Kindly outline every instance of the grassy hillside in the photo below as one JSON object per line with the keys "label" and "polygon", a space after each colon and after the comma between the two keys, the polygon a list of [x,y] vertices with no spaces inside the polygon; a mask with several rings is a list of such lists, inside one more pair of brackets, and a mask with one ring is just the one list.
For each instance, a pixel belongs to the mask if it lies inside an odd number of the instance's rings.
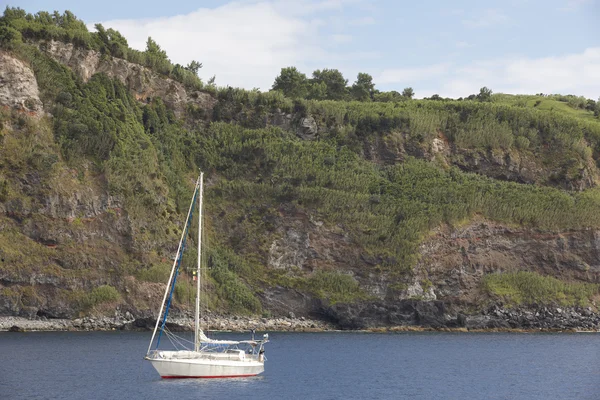
{"label": "grassy hillside", "polygon": [[492,101],[518,107],[529,108],[533,108],[544,111],[550,111],[584,119],[590,121],[599,122],[598,117],[598,112],[595,111],[595,101],[572,95],[513,95],[500,93],[492,95]]}
{"label": "grassy hillside", "polygon": [[[395,282],[410,276],[418,256],[418,246],[431,230],[442,224],[459,224],[478,215],[493,221],[548,230],[600,228],[600,190],[593,186],[578,192],[561,191],[550,180],[531,185],[502,181],[460,170],[451,157],[430,153],[434,138],[463,151],[508,152],[532,159],[543,169],[557,169],[556,180],[578,180],[583,171],[596,170],[600,148],[600,125],[589,111],[574,109],[556,98],[496,95],[492,102],[415,100],[396,102],[290,100],[278,92],[261,93],[229,88],[209,89],[219,101],[209,116],[191,108],[185,119],[177,119],[159,97],[148,103],[138,102],[121,82],[99,73],[86,82],[39,50],[33,40],[65,40],[101,53],[154,67],[166,77],[197,82],[169,63],[155,66],[151,52],[135,53],[125,43],[116,47],[72,18],[31,18],[13,10],[0,21],[0,42],[4,50],[31,66],[35,74],[49,118],[37,119],[12,110],[0,112],[0,200],[9,211],[0,221],[11,229],[0,232],[5,260],[1,265],[6,295],[18,298],[29,288],[27,277],[40,272],[60,279],[85,279],[88,283],[81,290],[100,288],[86,296],[61,282],[75,297],[64,296],[64,302],[76,303],[82,312],[101,302],[134,301],[128,291],[131,279],[141,284],[164,281],[198,167],[208,173],[207,202],[211,306],[235,312],[262,312],[259,295],[264,287],[280,286],[298,289],[332,302],[350,302],[368,297],[344,269],[316,268],[311,271],[276,271],[268,267],[269,248],[281,235],[286,216],[281,207],[291,207],[296,215],[311,216],[323,222],[328,230],[345,234],[360,253],[371,258],[371,272],[389,274]],[[47,196],[58,192],[65,196],[91,185],[119,200],[122,210],[105,210],[99,219],[109,224],[127,220],[127,229],[119,233],[120,241],[85,238],[95,221],[82,214],[70,220],[49,220],[43,209]],[[313,117],[320,130],[316,140],[303,140],[291,130],[265,123],[276,113],[291,114],[293,128],[305,117]],[[400,152],[401,162],[375,163],[364,151],[380,141],[390,148],[413,148],[412,154]],[[50,249],[31,228],[32,224],[44,231],[61,225],[57,250]],[[190,303],[189,277],[184,277],[177,292],[180,304]],[[33,174],[42,184],[31,191],[21,177]],[[35,291],[18,302],[41,306]],[[195,254],[191,251],[184,263],[192,266]],[[85,258],[80,251],[82,242],[88,246]],[[487,284],[494,288],[503,283],[491,280]]]}

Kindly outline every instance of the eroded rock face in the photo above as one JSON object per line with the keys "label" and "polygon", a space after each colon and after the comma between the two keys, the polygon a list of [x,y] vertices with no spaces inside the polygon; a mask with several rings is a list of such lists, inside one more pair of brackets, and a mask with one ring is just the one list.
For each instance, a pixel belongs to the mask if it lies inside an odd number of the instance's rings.
{"label": "eroded rock face", "polygon": [[308,116],[301,119],[298,127],[296,131],[297,135],[303,139],[308,140],[312,140],[316,138],[318,133],[318,128],[317,124],[315,120],[312,116]]}
{"label": "eroded rock face", "polygon": [[278,109],[274,113],[267,116],[268,118],[265,125],[271,125],[276,126],[288,131],[292,130],[292,126],[293,114],[287,114]]}
{"label": "eroded rock face", "polygon": [[307,259],[312,256],[314,252],[310,246],[310,241],[308,233],[304,231],[300,231],[290,228],[286,232],[283,238],[274,241],[271,246],[269,252],[269,259],[268,263],[270,267],[278,269],[290,269],[294,267],[302,268]]}
{"label": "eroded rock face", "polygon": [[192,91],[188,92],[182,84],[172,79],[160,75],[143,66],[122,59],[103,56],[97,52],[79,48],[70,43],[66,43],[55,41],[49,41],[39,43],[40,49],[57,61],[71,68],[82,80],[87,81],[96,73],[103,73],[120,81],[132,92],[138,100],[146,102],[154,97],[161,97],[164,103],[171,108],[178,117],[185,114],[189,103],[204,110],[206,115],[210,115],[217,100],[213,98],[210,94],[198,91]]}
{"label": "eroded rock face", "polygon": [[42,103],[39,97],[39,91],[36,79],[32,70],[22,61],[17,59],[5,52],[0,51],[0,105],[9,107],[28,112],[32,115],[40,115],[43,111]]}
{"label": "eroded rock face", "polygon": [[531,229],[509,227],[483,220],[479,220],[458,229],[446,227],[440,228],[436,234],[420,246],[421,259],[415,268],[418,274],[426,274],[438,299],[466,304],[477,305],[480,299],[482,278],[485,274],[499,272],[511,272],[526,270],[556,277],[565,280],[596,282],[600,280],[600,249],[598,242],[599,233],[591,230],[560,232],[539,231]]}
{"label": "eroded rock face", "polygon": [[[382,164],[393,164],[401,162],[408,156],[441,162],[447,165],[454,165],[466,172],[472,172],[499,180],[528,184],[538,184],[552,186],[571,191],[581,191],[596,186],[600,180],[600,172],[591,159],[575,161],[563,159],[551,153],[543,152],[535,155],[527,152],[520,152],[513,149],[508,150],[498,149],[493,150],[461,148],[449,142],[441,132],[428,143],[416,142],[401,132],[393,131],[381,137],[376,137],[370,142],[365,142],[363,154],[366,159]],[[555,164],[549,165],[544,161],[557,159]]]}

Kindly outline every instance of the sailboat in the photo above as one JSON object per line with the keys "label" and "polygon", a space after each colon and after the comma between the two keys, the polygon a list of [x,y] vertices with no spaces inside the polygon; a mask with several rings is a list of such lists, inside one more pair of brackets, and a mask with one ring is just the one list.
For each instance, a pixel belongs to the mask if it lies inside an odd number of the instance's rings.
{"label": "sailboat", "polygon": [[[252,339],[239,341],[227,340],[218,340],[207,337],[200,325],[201,266],[203,173],[201,172],[197,180],[181,238],[156,322],[152,337],[145,357],[153,366],[162,378],[226,378],[255,376],[263,372],[265,359],[264,344],[268,342],[268,334],[264,334],[262,340],[255,340],[253,334]],[[198,252],[196,278],[194,341],[186,345],[183,339],[170,332],[167,326],[167,318],[172,299],[177,278],[180,272],[183,254],[196,203],[198,203]],[[160,350],[161,338],[168,337],[175,350]]]}

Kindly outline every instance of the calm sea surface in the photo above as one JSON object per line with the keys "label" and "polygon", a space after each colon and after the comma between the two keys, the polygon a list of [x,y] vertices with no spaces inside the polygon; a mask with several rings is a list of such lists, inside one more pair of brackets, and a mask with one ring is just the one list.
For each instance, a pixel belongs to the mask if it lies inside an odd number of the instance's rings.
{"label": "calm sea surface", "polygon": [[[223,380],[161,380],[149,363],[142,361],[151,333],[116,332],[112,333],[0,333],[0,399],[307,399],[600,399],[600,334],[498,334],[408,333],[386,334],[346,333],[271,333],[267,351],[266,371],[261,377]],[[218,338],[240,338],[239,334],[217,334]]]}

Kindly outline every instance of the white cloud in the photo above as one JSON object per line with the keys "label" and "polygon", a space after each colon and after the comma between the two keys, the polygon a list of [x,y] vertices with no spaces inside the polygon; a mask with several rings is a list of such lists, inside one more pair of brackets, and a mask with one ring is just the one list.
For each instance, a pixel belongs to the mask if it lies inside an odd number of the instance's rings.
{"label": "white cloud", "polygon": [[464,48],[471,47],[472,45],[465,41],[459,41],[455,43],[455,46],[458,48]]}
{"label": "white cloud", "polygon": [[497,9],[487,9],[481,13],[469,19],[463,19],[462,21],[463,25],[469,28],[485,28],[505,23],[509,19],[504,13]]}
{"label": "white cloud", "polygon": [[[480,61],[461,66],[453,66],[446,71],[443,80],[439,80],[436,88],[421,91],[415,90],[420,97],[438,93],[444,97],[464,97],[478,92],[481,87],[486,86],[497,92],[518,94],[553,93],[582,95],[589,98],[596,99],[600,94],[600,47],[586,49],[584,52],[559,56],[536,58],[516,58]],[[437,65],[419,69],[426,71],[439,69]]]}
{"label": "white cloud", "polygon": [[[151,36],[166,51],[173,63],[186,64],[193,59],[200,61],[204,66],[198,73],[205,81],[215,74],[217,84],[248,88],[257,87],[267,91],[282,67],[294,65],[301,69],[307,64],[324,64],[338,56],[327,48],[328,44],[321,33],[323,21],[313,17],[317,15],[321,16],[328,11],[334,12],[362,0],[263,0],[259,1],[237,1],[212,9],[202,8],[186,15],[142,20],[124,20],[102,21],[103,26],[117,29],[127,38],[130,46],[144,51],[147,37]],[[331,38],[338,44],[350,40],[348,35],[339,33]]]}

